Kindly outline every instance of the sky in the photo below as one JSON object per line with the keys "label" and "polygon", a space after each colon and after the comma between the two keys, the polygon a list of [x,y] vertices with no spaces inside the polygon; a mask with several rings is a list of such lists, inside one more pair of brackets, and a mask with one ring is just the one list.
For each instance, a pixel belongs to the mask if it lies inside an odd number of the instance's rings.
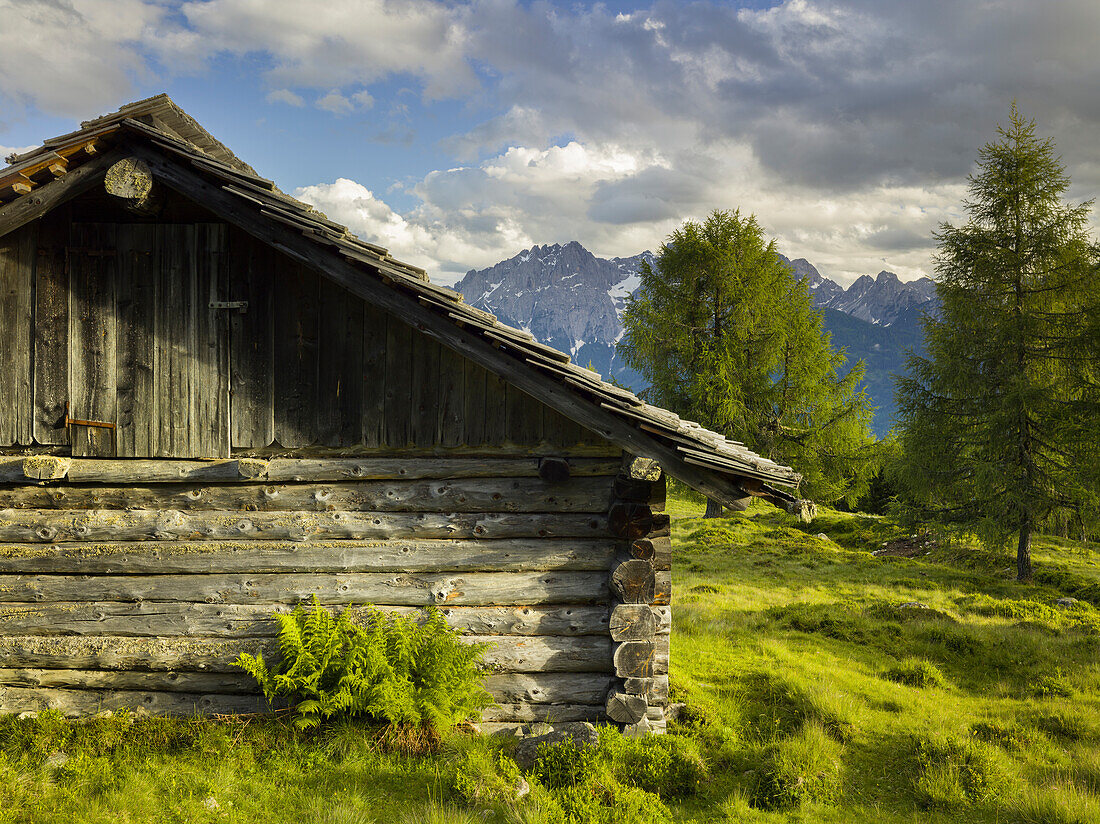
{"label": "sky", "polygon": [[22,150],[128,102],[164,92],[262,175],[401,259],[428,269],[433,281],[451,285],[469,269],[491,265],[531,246],[578,240],[600,257],[626,256],[657,247],[681,223],[723,208],[753,213],[788,258],[805,258],[842,285],[886,268],[907,280],[934,272],[935,230],[943,223],[963,223],[967,181],[981,145],[995,139],[1013,101],[1054,141],[1073,182],[1070,200],[1092,200],[1100,183],[1100,55],[1100,4],[1094,0],[826,0],[574,3],[513,0],[192,0],[0,0],[0,153]]}

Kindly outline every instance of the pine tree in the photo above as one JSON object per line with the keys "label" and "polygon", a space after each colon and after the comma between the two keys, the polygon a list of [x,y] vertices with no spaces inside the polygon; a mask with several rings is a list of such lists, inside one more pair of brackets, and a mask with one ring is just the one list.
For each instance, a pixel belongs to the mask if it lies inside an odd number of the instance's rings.
{"label": "pine tree", "polygon": [[804,476],[804,493],[825,503],[859,496],[873,470],[866,458],[871,443],[869,398],[857,388],[864,374],[861,361],[844,374],[845,355],[832,349],[805,281],[799,280],[777,254],[775,241],[767,241],[755,216],[742,217],[739,211],[714,211],[703,223],[688,221],[661,245],[654,268],[643,265],[640,287],[626,305],[623,318],[625,333],[619,347],[628,364],[648,379],[647,399],[741,442],[766,457],[795,466]]}
{"label": "pine tree", "polygon": [[1098,308],[1097,249],[1085,231],[1091,203],[1068,205],[1061,198],[1070,184],[1051,140],[1036,137],[1034,122],[1021,117],[1014,103],[1007,127],[998,127],[1000,138],[980,149],[977,171],[970,176],[966,226],[942,225],[936,262],[939,316],[925,319],[926,357],[909,357],[905,376],[898,381],[899,429],[903,452],[899,479],[917,506],[962,530],[973,530],[994,545],[1016,535],[1018,579],[1031,579],[1031,534],[1054,516],[1096,506],[1097,486],[1087,476],[1097,461],[1098,359],[1097,332],[1088,330]]}

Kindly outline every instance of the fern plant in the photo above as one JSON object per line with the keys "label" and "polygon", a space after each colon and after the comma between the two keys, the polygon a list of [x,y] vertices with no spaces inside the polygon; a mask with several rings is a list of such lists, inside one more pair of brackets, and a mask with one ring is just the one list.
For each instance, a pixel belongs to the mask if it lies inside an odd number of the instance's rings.
{"label": "fern plant", "polygon": [[347,610],[334,615],[314,597],[308,613],[300,604],[291,614],[276,614],[281,661],[270,669],[262,654],[241,654],[234,664],[254,677],[269,701],[285,696],[295,704],[297,726],[304,729],[318,726],[322,720],[335,716],[360,716],[397,726],[422,727],[436,732],[476,716],[493,701],[484,688],[479,666],[487,644],[463,644],[438,610],[429,606],[422,621],[413,616],[389,616],[369,605],[364,626],[353,624]]}

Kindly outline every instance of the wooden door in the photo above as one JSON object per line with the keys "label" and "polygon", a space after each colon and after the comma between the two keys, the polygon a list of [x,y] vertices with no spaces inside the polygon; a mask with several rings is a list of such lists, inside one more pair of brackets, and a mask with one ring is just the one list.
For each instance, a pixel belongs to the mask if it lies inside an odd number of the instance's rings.
{"label": "wooden door", "polygon": [[69,418],[89,423],[69,425],[73,456],[210,458],[229,457],[229,388],[228,333],[224,310],[213,305],[223,299],[226,264],[226,226],[217,224],[73,224],[69,250]]}

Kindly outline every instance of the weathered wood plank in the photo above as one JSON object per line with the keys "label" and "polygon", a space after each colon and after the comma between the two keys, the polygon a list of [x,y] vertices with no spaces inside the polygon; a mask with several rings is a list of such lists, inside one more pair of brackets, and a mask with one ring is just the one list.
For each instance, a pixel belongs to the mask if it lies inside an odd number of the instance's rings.
{"label": "weathered wood plank", "polygon": [[244,511],[320,511],[519,512],[580,512],[601,513],[605,508],[606,482],[599,478],[581,478],[559,485],[528,478],[498,479],[471,478],[433,481],[372,481],[319,484],[223,484],[202,486],[189,484],[160,484],[148,486],[72,485],[0,487],[0,509],[166,509]]}
{"label": "weathered wood plank", "polygon": [[51,575],[0,575],[0,602],[54,603],[96,601],[154,601],[247,604],[305,603],[315,594],[327,604],[378,603],[401,606],[454,605],[480,605],[593,604],[607,601],[606,574],[588,571],[551,571],[495,573],[308,573],[119,575],[77,576]]}
{"label": "weathered wood plank", "polygon": [[464,443],[470,446],[479,446],[486,442],[485,427],[486,386],[488,374],[484,368],[468,358],[463,358],[464,384],[463,407],[463,431]]}
{"label": "weathered wood plank", "polygon": [[446,447],[455,447],[464,444],[465,380],[464,358],[446,347],[439,347],[439,370],[437,412],[437,442]]}
{"label": "weathered wood plank", "polygon": [[281,446],[289,448],[304,447],[316,442],[319,339],[319,299],[320,279],[316,272],[301,265],[291,265],[280,269],[274,286],[280,291],[275,307],[275,438]]}
{"label": "weathered wood plank", "polygon": [[192,382],[192,403],[193,417],[189,423],[191,444],[187,457],[208,458],[228,458],[230,453],[228,319],[225,311],[211,307],[210,302],[226,300],[225,274],[227,266],[227,227],[223,224],[197,224],[195,228],[195,303],[193,315],[195,325]]}
{"label": "weathered wood plank", "polygon": [[0,542],[62,543],[71,541],[210,540],[271,540],[312,541],[332,539],[359,540],[402,538],[495,538],[528,537],[597,538],[606,536],[607,524],[604,516],[575,514],[465,513],[347,513],[259,512],[237,513],[215,512],[84,510],[8,510],[0,510]]}
{"label": "weathered wood plank", "polygon": [[230,312],[231,442],[234,448],[265,448],[275,439],[274,412],[274,330],[273,303],[275,293],[273,275],[278,260],[277,253],[267,245],[257,242],[241,230],[232,228],[229,237],[229,301],[247,301],[247,311]]}
{"label": "weathered wood plank", "polygon": [[[116,301],[117,258],[115,252],[117,227],[112,224],[73,224],[73,248],[70,252],[71,283],[70,346],[71,404],[69,412],[71,418],[112,423],[117,421],[116,387],[117,383]],[[113,456],[115,452],[115,431],[109,428],[74,426],[71,430],[73,456]]]}
{"label": "weathered wood plank", "polygon": [[387,323],[387,339],[386,344],[384,442],[388,446],[398,449],[412,444],[412,373],[413,357],[412,344],[414,333],[409,326],[397,318],[390,316]]}
{"label": "weathered wood plank", "polygon": [[67,209],[63,208],[43,218],[40,223],[35,278],[35,289],[34,438],[39,444],[60,445],[69,444],[69,430],[61,424],[69,396],[69,310],[70,298],[67,255],[69,232]]}
{"label": "weathered wood plank", "polygon": [[252,695],[201,694],[128,690],[80,690],[10,687],[0,686],[0,713],[16,713],[55,710],[71,717],[91,715],[99,712],[141,708],[153,715],[186,716],[211,713],[226,714],[239,714],[267,712],[270,706],[262,696]]}
{"label": "weathered wood plank", "polygon": [[33,224],[0,238],[0,445],[29,444],[33,441],[34,406],[33,391],[32,346],[34,322],[34,283],[38,236],[37,226]]}
{"label": "weathered wood plank", "polygon": [[[150,602],[129,603],[82,601],[65,603],[7,603],[0,605],[0,635],[51,636],[61,635],[146,637],[171,636],[207,636],[225,638],[271,638],[277,630],[272,614],[290,612],[294,607],[288,604],[269,605]],[[607,634],[608,609],[604,606],[552,605],[548,606],[447,606],[439,609],[450,625],[466,632],[479,635],[581,636]],[[341,607],[355,623],[365,624],[371,612],[366,606]],[[418,616],[423,614],[421,608],[383,605],[378,608],[387,613]]]}
{"label": "weathered wood plank", "polygon": [[318,391],[317,412],[317,442],[331,446],[346,446],[360,443],[362,436],[362,414],[361,405],[365,378],[363,362],[364,310],[362,300],[325,278],[320,278]]}
{"label": "weathered wood plank", "polygon": [[411,387],[411,421],[412,425],[411,438],[413,444],[423,447],[437,445],[439,441],[439,368],[440,346],[436,341],[414,332],[412,342]]}
{"label": "weathered wood plank", "polygon": [[[357,480],[489,478],[538,477],[538,459],[506,457],[450,458],[382,458],[287,459],[276,458],[269,461],[263,478],[271,482],[331,482]],[[255,483],[255,475],[239,472],[239,459],[216,461],[74,459],[71,463],[68,478],[73,483],[92,483],[139,484],[184,482]],[[617,470],[617,461],[601,458],[570,458],[571,474],[575,477],[609,477]],[[0,458],[0,483],[25,483],[22,458]]]}
{"label": "weathered wood plank", "polygon": [[542,439],[543,417],[543,405],[513,385],[508,385],[506,392],[508,441],[519,445],[532,445],[540,443]]}
{"label": "weathered wood plank", "polygon": [[155,420],[156,402],[154,376],[156,336],[157,277],[153,267],[156,241],[156,228],[146,224],[121,224],[117,230],[118,265],[116,358],[117,368],[117,456],[122,457],[146,457],[155,454],[157,424]]}
{"label": "weathered wood plank", "polygon": [[[193,637],[43,636],[0,636],[0,658],[7,668],[84,669],[167,671],[196,671],[220,673],[240,672],[232,664],[243,651],[252,654],[263,652],[268,660],[275,660],[279,654],[274,639],[241,639]],[[607,636],[583,636],[571,638],[540,636],[490,636],[462,635],[463,642],[490,644],[483,659],[488,668],[503,672],[612,672],[612,643]]]}
{"label": "weathered wood plank", "polygon": [[599,721],[605,719],[604,707],[578,704],[530,704],[519,703],[515,704],[500,704],[484,709],[482,716],[486,722],[503,722],[507,721],[528,723],[537,721],[556,722],[583,721]]}
{"label": "weathered wood plank", "polygon": [[507,381],[495,374],[487,371],[483,419],[484,442],[493,445],[504,445],[510,443],[508,428],[508,391],[509,385]]}
{"label": "weathered wood plank", "polygon": [[[253,678],[245,673],[155,672],[138,672],[87,670],[9,668],[0,670],[0,688],[9,687],[87,690],[133,690],[155,692],[177,692],[246,695],[259,693],[259,689]],[[540,704],[563,703],[597,705],[605,701],[612,679],[607,673],[549,673],[543,674],[501,673],[488,676],[484,685],[496,701],[501,704],[522,703]]]}
{"label": "weathered wood plank", "polygon": [[378,447],[385,443],[385,415],[387,384],[387,330],[388,322],[386,313],[368,304],[363,303],[364,320],[363,325],[363,340],[361,402],[362,443],[368,447]]}
{"label": "weathered wood plank", "polygon": [[157,440],[155,454],[159,457],[193,457],[191,423],[195,409],[193,379],[196,338],[195,317],[198,293],[194,260],[195,242],[193,226],[157,225],[156,230],[157,287],[156,346],[154,365],[154,378],[156,405],[154,412],[157,423]]}
{"label": "weathered wood plank", "polygon": [[320,544],[272,541],[189,541],[40,544],[0,544],[0,572],[28,574],[137,574],[233,572],[264,572],[447,571],[462,572],[481,571],[606,570],[615,549],[613,542],[582,539],[430,540],[334,541]]}

